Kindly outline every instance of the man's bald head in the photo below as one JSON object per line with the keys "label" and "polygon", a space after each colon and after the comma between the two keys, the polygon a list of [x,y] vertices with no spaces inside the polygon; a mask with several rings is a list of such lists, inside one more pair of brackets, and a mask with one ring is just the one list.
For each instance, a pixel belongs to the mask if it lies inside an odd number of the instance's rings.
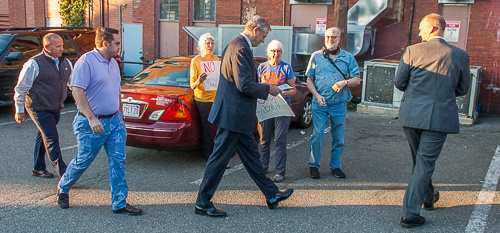
{"label": "man's bald head", "polygon": [[57,34],[53,33],[48,33],[50,34],[46,34],[43,38],[43,46],[46,51],[54,58],[58,58],[62,56],[62,53],[64,49],[63,46],[63,41],[61,37]]}
{"label": "man's bald head", "polygon": [[430,37],[435,36],[443,36],[446,25],[446,22],[444,18],[440,15],[435,13],[432,13],[425,16],[420,23],[419,28],[420,31],[419,36],[423,38],[422,39],[423,41],[427,41]]}

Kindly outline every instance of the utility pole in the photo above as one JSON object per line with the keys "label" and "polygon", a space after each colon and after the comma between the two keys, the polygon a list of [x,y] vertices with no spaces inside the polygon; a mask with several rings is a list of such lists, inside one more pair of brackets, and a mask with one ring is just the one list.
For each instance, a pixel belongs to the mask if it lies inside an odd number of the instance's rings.
{"label": "utility pole", "polygon": [[333,25],[341,30],[341,40],[339,45],[342,49],[346,50],[347,48],[347,20],[348,4],[348,0],[333,0],[334,2],[334,14]]}

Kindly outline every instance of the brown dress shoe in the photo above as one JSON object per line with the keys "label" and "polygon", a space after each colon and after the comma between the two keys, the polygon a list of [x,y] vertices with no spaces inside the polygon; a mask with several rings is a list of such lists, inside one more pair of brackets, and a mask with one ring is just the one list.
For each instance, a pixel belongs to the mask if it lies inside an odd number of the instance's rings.
{"label": "brown dress shoe", "polygon": [[425,202],[424,200],[424,209],[428,211],[430,211],[434,210],[434,203],[435,203],[439,200],[440,194],[439,196],[439,191],[435,190],[434,191],[433,196],[431,201],[429,202]]}
{"label": "brown dress shoe", "polygon": [[127,206],[120,209],[114,210],[113,209],[113,213],[123,213],[129,215],[140,215],[142,214],[142,210],[138,208],[136,208],[132,206],[127,203],[126,205]]}
{"label": "brown dress shoe", "polygon": [[41,171],[33,170],[32,172],[32,176],[34,176],[44,178],[54,178],[54,174],[47,171],[48,170]]}

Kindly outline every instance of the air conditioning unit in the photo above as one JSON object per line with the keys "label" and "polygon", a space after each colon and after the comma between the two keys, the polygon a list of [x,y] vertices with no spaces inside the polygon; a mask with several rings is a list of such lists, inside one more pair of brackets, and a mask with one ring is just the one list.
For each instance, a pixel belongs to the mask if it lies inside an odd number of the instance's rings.
{"label": "air conditioning unit", "polygon": [[289,3],[289,4],[294,5],[306,5],[310,4],[315,5],[330,5],[332,4],[332,0],[290,0]]}
{"label": "air conditioning unit", "polygon": [[443,4],[473,4],[474,2],[474,0],[438,0],[438,3]]}
{"label": "air conditioning unit", "polygon": [[[398,118],[399,109],[403,93],[394,87],[394,79],[399,64],[399,60],[390,60],[374,59],[376,60],[364,61],[364,67],[362,89],[362,103],[357,105],[357,111],[365,114],[386,116],[394,118]],[[478,66],[470,66],[471,76],[471,85],[468,94],[457,98],[457,103],[460,123],[465,124],[472,125],[477,117],[477,102],[479,94],[479,88],[481,80],[481,75],[482,69]]]}

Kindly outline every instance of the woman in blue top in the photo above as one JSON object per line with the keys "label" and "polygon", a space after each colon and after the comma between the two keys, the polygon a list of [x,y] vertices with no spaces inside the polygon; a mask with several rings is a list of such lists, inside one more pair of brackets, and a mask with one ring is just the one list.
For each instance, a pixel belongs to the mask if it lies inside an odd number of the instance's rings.
{"label": "woman in blue top", "polygon": [[[266,172],[268,171],[270,154],[270,146],[272,131],[274,122],[274,130],[276,145],[276,164],[275,175],[272,180],[275,182],[281,182],[285,179],[286,161],[287,157],[286,140],[291,117],[287,116],[277,117],[266,120],[259,123],[260,143],[259,149],[261,162],[263,167]],[[268,44],[267,49],[268,61],[259,65],[258,69],[259,81],[262,83],[266,83],[278,85],[288,84],[291,88],[284,91],[281,94],[290,106],[290,97],[296,93],[295,83],[293,71],[291,66],[281,60],[281,58],[283,51],[283,44],[277,40],[273,40]]]}

